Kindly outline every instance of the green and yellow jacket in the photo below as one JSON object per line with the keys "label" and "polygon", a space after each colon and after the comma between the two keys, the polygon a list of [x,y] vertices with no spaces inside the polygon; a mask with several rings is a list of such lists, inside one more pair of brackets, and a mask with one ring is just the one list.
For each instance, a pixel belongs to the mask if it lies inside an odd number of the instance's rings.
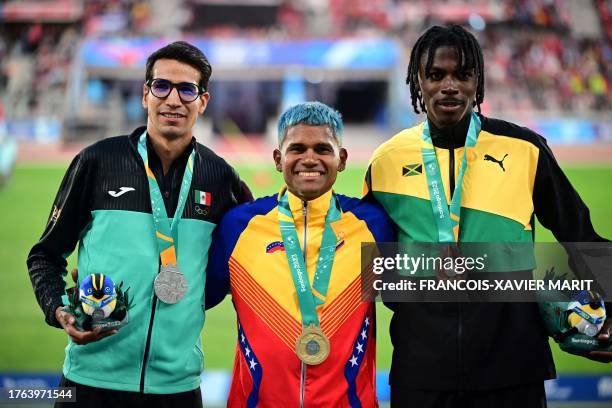
{"label": "green and yellow jacket", "polygon": [[[390,329],[394,349],[390,383],[395,386],[417,389],[458,390],[489,389],[544,380],[556,376],[546,334],[535,303],[397,303],[390,305],[395,310]],[[532,242],[534,238],[534,216],[562,242],[591,242],[604,240],[594,232],[588,209],[559,167],[544,138],[526,128],[507,122],[481,116],[482,127],[476,145],[467,152],[467,167],[462,186],[460,242]],[[438,242],[438,230],[432,210],[421,153],[421,138],[423,123],[398,133],[374,152],[365,179],[363,194],[379,202],[398,226],[399,242]],[[431,134],[440,170],[447,202],[451,202],[463,154],[470,114],[451,129],[437,129],[430,123]]]}

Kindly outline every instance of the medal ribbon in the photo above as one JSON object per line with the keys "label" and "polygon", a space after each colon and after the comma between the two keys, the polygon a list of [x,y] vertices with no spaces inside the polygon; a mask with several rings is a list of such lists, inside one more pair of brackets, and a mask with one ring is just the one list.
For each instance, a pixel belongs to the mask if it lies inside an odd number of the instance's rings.
{"label": "medal ribbon", "polygon": [[[315,293],[311,288],[303,254],[301,249],[288,199],[288,194],[286,190],[279,200],[278,211],[278,219],[290,270],[296,291],[303,327],[307,327],[313,324],[319,328],[319,322],[316,307],[324,304],[327,291],[337,243],[337,238],[331,227],[331,223],[340,219],[341,215],[340,208],[336,196],[332,192],[329,208],[325,219],[325,223],[319,255],[312,287]],[[308,242],[304,242],[305,247]]]}
{"label": "medal ribbon", "polygon": [[177,265],[176,246],[178,240],[177,227],[178,222],[182,215],[187,198],[190,189],[193,176],[193,164],[195,153],[195,148],[192,152],[189,158],[184,172],[177,205],[171,224],[168,218],[164,202],[157,182],[153,173],[148,164],[148,155],[146,143],[146,130],[140,137],[138,145],[138,151],[143,160],[148,181],[153,220],[156,234],[158,249],[162,265],[166,265],[170,264]]}
{"label": "medal ribbon", "polygon": [[438,162],[430,134],[428,120],[424,121],[421,143],[421,148],[426,174],[428,187],[430,195],[430,201],[438,229],[439,242],[452,243],[458,242],[460,223],[460,215],[463,177],[467,168],[467,149],[476,146],[477,139],[481,129],[481,122],[476,113],[472,112],[471,118],[467,135],[462,159],[456,186],[451,203],[449,214],[448,202],[445,195]]}

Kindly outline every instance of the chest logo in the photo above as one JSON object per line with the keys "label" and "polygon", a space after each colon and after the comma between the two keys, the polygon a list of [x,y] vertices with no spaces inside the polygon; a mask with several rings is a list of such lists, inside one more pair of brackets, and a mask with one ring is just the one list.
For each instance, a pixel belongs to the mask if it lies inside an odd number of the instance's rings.
{"label": "chest logo", "polygon": [[402,171],[402,176],[413,176],[422,174],[422,165],[423,164],[420,163],[416,164],[408,164],[403,166]]}
{"label": "chest logo", "polygon": [[200,207],[199,205],[195,205],[195,212],[199,215],[204,216],[208,215],[209,211],[209,207]]}
{"label": "chest logo", "polygon": [[207,206],[211,206],[212,197],[210,192],[195,190],[194,194],[195,192],[194,200],[196,204]]}
{"label": "chest logo", "polygon": [[266,248],[266,253],[273,253],[279,251],[285,251],[284,245],[283,242],[279,241],[277,241],[270,243]]}
{"label": "chest logo", "polygon": [[484,156],[484,160],[486,161],[490,161],[498,164],[503,171],[505,172],[505,169],[503,163],[506,158],[507,158],[508,154],[505,154],[503,158],[500,160],[499,160],[488,154],[485,154]]}
{"label": "chest logo", "polygon": [[[284,243],[280,241],[276,241],[267,245],[266,249],[266,253],[270,254],[279,251],[285,251]],[[335,251],[337,251],[345,245],[345,242],[343,238],[336,246]]]}
{"label": "chest logo", "polygon": [[131,191],[135,191],[135,188],[131,187],[120,187],[120,190],[118,191],[110,190],[109,189],[108,194],[115,198],[119,197],[124,194]]}

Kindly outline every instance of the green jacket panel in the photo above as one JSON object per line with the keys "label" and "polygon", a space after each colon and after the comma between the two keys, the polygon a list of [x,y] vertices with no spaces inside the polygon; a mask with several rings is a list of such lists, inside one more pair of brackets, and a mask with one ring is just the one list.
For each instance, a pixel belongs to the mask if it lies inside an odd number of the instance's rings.
{"label": "green jacket panel", "polygon": [[117,283],[123,282],[124,288],[128,288],[133,305],[129,312],[129,323],[116,334],[84,347],[69,342],[63,371],[66,377],[76,382],[97,387],[131,391],[139,391],[149,324],[152,319],[150,350],[144,370],[145,375],[144,392],[149,393],[172,393],[188,391],[197,388],[203,362],[200,343],[200,333],[204,323],[204,287],[207,256],[214,224],[194,219],[181,219],[178,225],[178,256],[181,272],[185,274],[189,287],[185,296],[178,304],[170,305],[159,301],[155,302],[155,317],[151,319],[153,300],[153,282],[158,272],[158,256],[151,214],[135,212],[102,210],[93,212],[91,227],[82,238],[79,247],[79,282],[90,273],[104,273]]}

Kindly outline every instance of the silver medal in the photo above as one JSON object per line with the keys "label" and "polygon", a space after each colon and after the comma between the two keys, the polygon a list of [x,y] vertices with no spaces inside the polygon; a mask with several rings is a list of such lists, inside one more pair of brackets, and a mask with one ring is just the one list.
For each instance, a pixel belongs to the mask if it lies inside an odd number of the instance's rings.
{"label": "silver medal", "polygon": [[94,309],[94,310],[92,314],[92,319],[95,321],[99,321],[104,319],[104,311],[101,309]]}
{"label": "silver medal", "polygon": [[174,304],[179,302],[184,296],[188,288],[188,283],[184,275],[180,271],[176,265],[170,264],[166,265],[162,265],[158,274],[154,281],[154,288],[156,296],[163,302],[169,304]]}

